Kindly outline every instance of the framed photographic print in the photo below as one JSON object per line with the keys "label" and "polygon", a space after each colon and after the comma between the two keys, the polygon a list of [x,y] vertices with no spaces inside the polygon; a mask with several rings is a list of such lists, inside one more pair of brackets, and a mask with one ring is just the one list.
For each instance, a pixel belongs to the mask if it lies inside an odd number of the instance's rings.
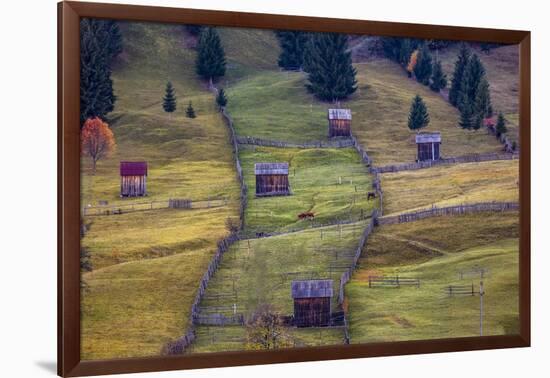
{"label": "framed photographic print", "polygon": [[59,356],[59,376],[73,376],[165,370],[530,346],[530,33],[518,31],[105,4],[64,2],[59,3]]}

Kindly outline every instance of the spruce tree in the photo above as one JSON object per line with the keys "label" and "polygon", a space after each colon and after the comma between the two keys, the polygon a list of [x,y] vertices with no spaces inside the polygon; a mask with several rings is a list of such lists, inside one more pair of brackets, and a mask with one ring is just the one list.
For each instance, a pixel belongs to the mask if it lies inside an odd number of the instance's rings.
{"label": "spruce tree", "polygon": [[186,116],[189,118],[196,118],[196,115],[193,107],[192,106],[192,102],[189,102],[189,104],[186,110]]}
{"label": "spruce tree", "polygon": [[470,129],[474,128],[474,126],[476,119],[476,115],[472,106],[466,95],[462,97],[461,103],[459,104],[460,116],[459,124],[461,128],[466,129]]}
{"label": "spruce tree", "polygon": [[227,98],[225,94],[225,92],[223,88],[221,88],[218,92],[217,96],[216,97],[216,102],[220,109],[224,108],[227,104]]}
{"label": "spruce tree", "polygon": [[111,70],[110,65],[115,49],[110,45],[109,31],[105,22],[101,20],[83,18],[80,22],[80,115],[81,127],[86,119],[97,117],[103,118],[114,109],[115,98],[111,76]]}
{"label": "spruce tree", "polygon": [[326,101],[331,101],[336,102],[337,100],[344,99],[356,91],[357,87],[357,82],[355,78],[356,71],[352,64],[351,52],[348,51],[347,36],[343,34],[333,33],[316,33],[311,36],[307,51],[306,69],[308,73],[308,82],[306,85],[307,89],[320,99]]}
{"label": "spruce tree", "polygon": [[473,54],[469,60],[465,68],[463,76],[460,90],[461,94],[466,95],[469,99],[472,104],[476,101],[477,92],[479,85],[485,74],[485,70],[477,54]]}
{"label": "spruce tree", "polygon": [[455,63],[453,76],[451,82],[451,86],[449,92],[449,101],[453,106],[458,107],[460,99],[460,94],[464,72],[465,68],[469,61],[470,57],[470,51],[468,47],[463,43],[459,52],[458,57]]}
{"label": "spruce tree", "polygon": [[482,78],[478,85],[476,93],[475,104],[475,112],[481,114],[483,118],[492,117],[493,113],[490,95],[489,84],[486,78],[482,76]]}
{"label": "spruce tree", "polygon": [[278,31],[276,34],[278,38],[281,49],[278,61],[278,65],[282,68],[288,70],[297,70],[302,68],[304,63],[304,53],[306,49],[306,45],[308,38],[308,33],[297,31]]}
{"label": "spruce tree", "polygon": [[210,82],[210,86],[212,86],[214,80],[225,75],[226,66],[225,53],[221,43],[220,37],[215,29],[211,27],[207,27],[202,30],[200,36],[197,50],[196,71],[198,75]]}
{"label": "spruce tree", "polygon": [[446,87],[447,83],[446,75],[444,74],[442,68],[441,63],[440,61],[436,61],[433,66],[430,87],[433,91],[438,92]]}
{"label": "spruce tree", "polygon": [[163,98],[163,103],[162,105],[165,112],[172,113],[176,110],[176,105],[177,107],[175,92],[171,82],[169,80],[166,85],[165,95]]}
{"label": "spruce tree", "polygon": [[413,99],[411,106],[409,115],[408,120],[408,125],[409,129],[414,130],[418,130],[427,126],[430,120],[427,108],[424,102],[420,96],[416,95]]}
{"label": "spruce tree", "polygon": [[414,68],[414,73],[416,77],[417,81],[425,85],[429,85],[430,78],[432,73],[432,59],[431,54],[429,50],[425,44],[420,48],[418,55],[417,62]]}
{"label": "spruce tree", "polygon": [[496,126],[496,132],[499,137],[507,132],[506,122],[502,112],[499,112],[499,113]]}
{"label": "spruce tree", "polygon": [[401,43],[400,47],[399,56],[399,62],[402,66],[406,67],[409,62],[411,55],[414,50],[412,47],[411,39],[405,38]]}

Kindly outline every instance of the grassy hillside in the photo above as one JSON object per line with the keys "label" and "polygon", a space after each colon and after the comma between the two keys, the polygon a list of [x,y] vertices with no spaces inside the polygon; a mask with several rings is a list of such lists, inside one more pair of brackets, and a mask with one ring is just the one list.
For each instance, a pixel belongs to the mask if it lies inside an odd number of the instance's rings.
{"label": "grassy hillside", "polygon": [[[353,115],[352,130],[369,153],[377,165],[401,162],[414,161],[416,157],[416,146],[414,142],[414,133],[407,128],[408,115],[412,98],[419,93],[426,102],[432,120],[425,131],[441,131],[443,140],[442,156],[451,156],[500,151],[501,147],[495,138],[488,136],[485,131],[466,131],[458,128],[458,112],[439,95],[413,80],[408,79],[402,68],[389,60],[379,59],[356,65],[357,70],[358,90],[350,99],[341,103],[341,107],[351,107]],[[322,140],[327,138],[327,130],[326,109],[334,105],[316,100],[304,87],[306,78],[304,73],[289,73],[277,71],[265,71],[240,82],[230,88],[228,108],[234,119],[237,133],[242,136],[253,136],[278,140],[301,142],[309,140]]]}
{"label": "grassy hillside", "polygon": [[381,177],[382,187],[384,191],[384,214],[390,214],[415,210],[433,206],[449,206],[466,203],[501,201],[517,202],[519,197],[518,176],[518,160],[498,161],[441,166],[425,169],[382,174]]}
{"label": "grassy hillside", "polygon": [[[361,162],[357,152],[353,149],[305,149],[249,147],[242,149],[240,156],[246,183],[249,188],[249,200],[245,215],[246,231],[251,234],[258,232],[284,231],[290,229],[303,229],[311,226],[311,220],[298,220],[297,215],[303,212],[310,211],[315,213],[315,223],[324,224],[338,220],[360,219],[362,213],[365,218],[377,204],[376,200],[367,201],[366,191],[372,190],[372,181],[367,169]],[[289,178],[292,196],[255,198],[254,162],[289,162]]]}
{"label": "grassy hillside", "polygon": [[[509,334],[518,333],[518,218],[517,213],[502,214],[482,214],[437,218],[437,223],[430,219],[399,225],[382,226],[373,233],[360,261],[361,267],[354,275],[352,281],[346,286],[352,343],[474,336],[479,335],[479,297],[448,297],[444,290],[447,285],[474,285],[477,291],[479,286],[479,277],[474,274],[467,275],[461,280],[458,272],[482,267],[489,270],[489,276],[484,278],[485,291],[485,335]],[[420,278],[420,287],[384,288],[368,288],[368,275],[390,275],[403,277]]]}
{"label": "grassy hillside", "polygon": [[[97,176],[91,176],[88,159],[82,159],[82,205],[95,204],[101,199],[112,203],[127,203],[174,198],[204,199],[210,197],[223,197],[233,200],[225,207],[201,210],[160,210],[87,218],[84,222],[92,224],[90,229],[81,244],[89,250],[95,270],[82,276],[87,285],[82,297],[82,359],[147,356],[157,355],[165,341],[181,336],[186,329],[190,306],[201,278],[215,250],[217,240],[226,234],[225,218],[237,215],[238,186],[226,127],[215,107],[212,95],[204,90],[204,85],[196,77],[193,68],[195,53],[184,44],[185,35],[181,26],[153,24],[124,23],[122,27],[124,51],[114,69],[113,78],[117,103],[109,121],[118,143],[115,155],[99,162]],[[148,187],[149,196],[143,199],[119,199],[119,160],[146,160],[149,165]],[[161,101],[167,79],[173,82],[178,100],[178,110],[170,117],[162,111]],[[184,108],[192,100],[198,117],[192,121],[184,116]]]}
{"label": "grassy hillside", "polygon": [[[237,243],[225,254],[220,267],[210,282],[204,299],[201,303],[201,307],[206,313],[210,308],[227,315],[232,314],[234,304],[237,313],[242,313],[248,316],[261,304],[270,303],[281,313],[287,315],[292,314],[293,304],[290,294],[291,280],[317,278],[334,280],[333,287],[338,288],[340,275],[351,263],[360,236],[367,222],[360,222],[340,227],[335,226],[306,230],[296,233],[266,238],[244,240]],[[192,352],[205,351],[235,350],[244,348],[244,330],[240,327],[202,327],[198,327],[198,338],[193,347]],[[319,345],[319,343],[341,343],[343,339],[343,329],[324,330],[319,338],[319,330],[298,330],[288,330],[293,333],[297,339],[297,345]],[[211,344],[213,336],[217,340],[217,344]],[[337,305],[335,295],[333,306]],[[225,297],[217,298],[222,293]]]}

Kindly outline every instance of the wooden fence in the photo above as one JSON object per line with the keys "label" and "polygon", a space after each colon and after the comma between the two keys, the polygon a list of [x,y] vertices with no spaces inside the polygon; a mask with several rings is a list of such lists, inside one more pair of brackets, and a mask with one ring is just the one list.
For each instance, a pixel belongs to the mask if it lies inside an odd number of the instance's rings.
{"label": "wooden fence", "polygon": [[145,201],[129,203],[121,203],[109,205],[110,204],[95,206],[86,206],[82,208],[82,216],[92,216],[115,215],[143,211],[150,211],[170,208],[191,209],[196,209],[213,208],[225,206],[228,204],[228,199],[224,198],[213,198],[211,199],[192,200],[190,199],[174,199],[150,201],[146,202]]}
{"label": "wooden fence", "polygon": [[399,288],[402,286],[413,286],[420,287],[420,280],[415,278],[409,278],[399,277],[397,274],[395,277],[381,276],[368,276],[369,284],[369,288],[382,287],[388,287]]}
{"label": "wooden fence", "polygon": [[244,316],[242,313],[229,316],[219,313],[204,314],[198,313],[195,318],[195,324],[206,325],[220,326],[231,325],[244,325]]}
{"label": "wooden fence", "polygon": [[190,327],[187,332],[183,336],[176,340],[167,342],[163,347],[161,351],[161,355],[178,355],[183,354],[186,348],[194,341],[196,337],[194,328]]}
{"label": "wooden fence", "polygon": [[480,203],[465,205],[460,205],[445,207],[434,207],[430,209],[406,213],[393,216],[387,216],[378,218],[378,224],[382,225],[403,223],[416,221],[426,218],[440,216],[452,216],[470,213],[485,212],[491,211],[492,212],[515,211],[519,210],[519,203],[513,202],[490,202],[486,203]]}
{"label": "wooden fence", "polygon": [[356,267],[361,254],[363,249],[370,234],[374,228],[377,223],[378,213],[376,209],[371,213],[371,220],[367,226],[364,230],[362,235],[359,241],[358,246],[355,252],[351,266],[341,274],[340,283],[338,295],[338,304],[342,305],[344,301],[344,288],[347,283],[351,278],[352,274]]}
{"label": "wooden fence", "polygon": [[357,151],[360,156],[363,163],[370,167],[372,165],[372,161],[370,157],[368,155],[366,151],[361,145],[358,141],[356,137],[353,135],[351,137],[353,144],[353,146]]}
{"label": "wooden fence", "polygon": [[520,154],[514,153],[487,153],[485,154],[476,154],[453,157],[443,158],[433,161],[423,161],[391,165],[375,167],[371,167],[371,173],[387,173],[428,168],[441,165],[465,163],[482,162],[488,161],[511,160],[518,159]]}
{"label": "wooden fence", "polygon": [[324,141],[311,141],[300,143],[295,143],[250,137],[249,135],[244,137],[237,137],[237,143],[245,145],[252,145],[269,147],[290,148],[298,148],[302,149],[317,148],[345,148],[354,147],[354,143],[353,139],[347,138],[343,138],[334,140]]}
{"label": "wooden fence", "polygon": [[230,136],[230,141],[232,145],[238,180],[241,188],[240,193],[240,210],[239,214],[240,220],[240,230],[244,229],[245,210],[247,205],[247,197],[248,189],[245,183],[244,178],[242,167],[239,157],[239,145],[238,140],[233,124],[233,120],[224,108],[222,108],[221,113],[224,120],[229,130]]}
{"label": "wooden fence", "polygon": [[449,297],[456,296],[474,296],[477,294],[473,283],[470,285],[450,285],[446,287],[445,288],[445,292]]}

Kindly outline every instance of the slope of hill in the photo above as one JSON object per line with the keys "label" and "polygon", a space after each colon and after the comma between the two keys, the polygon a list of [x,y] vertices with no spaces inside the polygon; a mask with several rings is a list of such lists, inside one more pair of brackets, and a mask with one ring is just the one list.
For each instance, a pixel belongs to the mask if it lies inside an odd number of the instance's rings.
{"label": "slope of hill", "polygon": [[[194,200],[221,197],[229,200],[226,206],[213,209],[195,210],[166,209],[84,218],[91,227],[81,242],[90,253],[94,271],[83,275],[86,288],[82,293],[82,359],[89,359],[159,355],[162,344],[183,334],[188,324],[189,310],[200,280],[215,250],[217,240],[226,235],[225,223],[226,217],[237,216],[238,188],[227,130],[215,106],[212,94],[206,92],[192,69],[195,52],[185,47],[183,27],[174,25],[122,23],[124,51],[112,72],[117,103],[109,121],[117,141],[117,151],[113,156],[99,162],[97,175],[90,175],[88,159],[82,159],[82,206],[105,200],[111,204],[150,201],[166,201],[170,198],[189,198]],[[149,196],[141,199],[119,199],[119,160],[147,160],[149,167],[148,184]],[[171,117],[162,111],[161,101],[167,80],[173,81],[178,99],[178,109]],[[193,102],[197,115],[193,120],[185,117],[184,110],[189,101]]]}
{"label": "slope of hill", "polygon": [[[518,263],[519,233],[517,213],[502,214],[479,214],[429,219],[403,224],[379,227],[371,236],[360,261],[361,268],[355,272],[353,280],[346,286],[352,343],[475,336],[479,336],[479,296],[460,296],[450,297],[444,290],[450,285],[474,285],[474,291],[479,290],[480,275],[475,269],[485,268],[487,272],[484,276],[485,296],[484,335],[513,334],[518,332]],[[369,288],[369,276],[382,276],[407,278],[419,278],[420,287],[382,288]]]}

